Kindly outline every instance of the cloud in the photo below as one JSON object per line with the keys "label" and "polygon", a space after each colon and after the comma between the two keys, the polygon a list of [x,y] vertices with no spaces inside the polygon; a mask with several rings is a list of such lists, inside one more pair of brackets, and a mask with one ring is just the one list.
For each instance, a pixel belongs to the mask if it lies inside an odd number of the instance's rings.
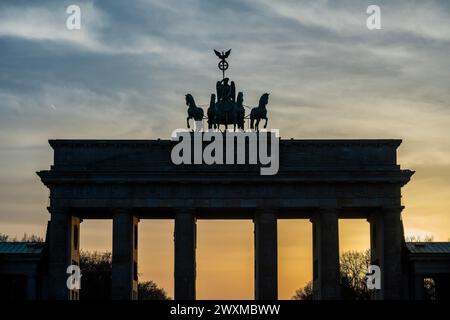
{"label": "cloud", "polygon": [[102,44],[97,37],[101,29],[107,22],[107,18],[104,13],[90,2],[83,3],[82,8],[82,28],[79,30],[68,30],[66,27],[66,20],[68,16],[65,5],[50,2],[45,5],[40,6],[34,3],[28,6],[10,6],[4,5],[0,13],[0,37],[13,37],[20,38],[32,41],[41,41],[62,42],[70,45],[79,46],[88,50],[97,51],[107,51],[107,47]]}
{"label": "cloud", "polygon": [[[206,1],[142,0],[130,2],[111,0],[106,2],[78,1],[82,11],[82,28],[78,31],[68,31],[65,26],[67,1],[5,1],[0,4],[0,146],[4,151],[0,157],[0,163],[10,163],[17,147],[26,161],[17,163],[17,177],[9,176],[6,167],[0,170],[0,176],[7,177],[0,187],[16,194],[33,192],[23,187],[23,183],[34,186],[37,199],[42,186],[33,182],[35,170],[47,167],[50,162],[50,150],[46,144],[47,138],[167,138],[172,130],[185,124],[184,93],[191,92],[199,104],[207,103],[220,75],[212,49],[232,49],[228,74],[245,94],[245,105],[255,105],[263,92],[270,92],[269,113],[271,127],[280,129],[282,137],[313,138],[403,138],[400,161],[410,167],[439,165],[450,172],[450,140],[447,135],[450,116],[448,84],[450,80],[448,5],[446,1],[404,2],[379,1],[382,11],[382,31],[368,31],[365,25],[368,1]],[[0,217],[4,220],[6,210],[15,214],[25,213],[23,220],[34,211],[43,211],[44,205],[37,201],[29,206],[15,206],[7,191]]]}
{"label": "cloud", "polygon": [[369,5],[377,4],[380,8],[381,14],[382,28],[389,32],[406,33],[416,37],[421,37],[435,40],[450,41],[450,29],[448,25],[448,14],[450,9],[445,1],[387,1],[381,0],[376,2],[370,1],[351,0],[343,1],[319,0],[301,1],[287,0],[277,1],[263,0],[264,4],[281,16],[289,18],[303,25],[327,30],[345,37],[350,37],[367,33],[366,22],[367,17],[366,10]]}
{"label": "cloud", "polygon": [[166,46],[160,44],[161,39],[157,39],[150,34],[143,35],[139,34],[135,35],[129,34],[115,42],[115,38],[106,35],[115,29],[114,25],[121,25],[113,17],[92,2],[84,1],[78,3],[81,14],[81,28],[77,30],[69,30],[66,26],[66,19],[70,16],[65,12],[69,2],[64,3],[51,1],[47,1],[42,4],[34,4],[26,6],[18,6],[4,5],[0,13],[0,37],[10,37],[39,42],[47,42],[68,46],[74,50],[85,50],[93,53],[112,54],[168,53]]}
{"label": "cloud", "polygon": [[[382,31],[369,31],[366,27],[366,8],[372,1],[344,0],[340,1],[234,0],[139,0],[77,1],[82,10],[82,28],[78,31],[66,30],[66,8],[73,0],[2,0],[0,8],[0,223],[8,233],[20,235],[40,225],[44,236],[48,192],[35,175],[35,171],[48,168],[52,161],[52,154],[46,140],[50,138],[102,138],[141,139],[168,138],[172,130],[185,124],[184,95],[188,92],[193,94],[199,104],[207,103],[220,75],[212,49],[232,49],[228,74],[245,94],[245,104],[254,106],[263,92],[270,92],[269,127],[280,129],[282,138],[403,138],[398,160],[404,168],[418,169],[412,182],[406,186],[404,199],[406,207],[404,218],[407,232],[434,234],[437,240],[448,238],[448,199],[450,164],[450,139],[447,132],[450,119],[450,61],[447,56],[450,51],[449,1],[377,1],[382,11]],[[168,235],[155,227],[155,238]],[[355,236],[363,232],[355,228]],[[167,266],[159,266],[163,274]]]}

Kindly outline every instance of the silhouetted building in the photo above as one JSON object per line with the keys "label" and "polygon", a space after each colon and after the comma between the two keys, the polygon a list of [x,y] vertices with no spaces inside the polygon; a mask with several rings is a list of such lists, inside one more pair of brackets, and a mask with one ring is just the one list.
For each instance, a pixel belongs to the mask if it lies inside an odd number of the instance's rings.
{"label": "silhouetted building", "polygon": [[36,242],[0,242],[0,300],[31,300],[43,298],[43,279],[44,263],[43,254],[45,244]]}
{"label": "silhouetted building", "polygon": [[[175,299],[196,299],[196,220],[201,219],[251,219],[254,225],[255,267],[255,298],[263,300],[278,298],[277,219],[308,219],[312,222],[313,238],[313,286],[315,299],[340,299],[339,242],[339,219],[366,219],[370,224],[371,263],[381,267],[381,288],[373,297],[377,299],[422,299],[424,281],[435,284],[435,298],[442,299],[449,297],[449,278],[450,243],[433,243],[419,244],[405,243],[402,219],[401,189],[415,172],[401,168],[397,161],[397,150],[401,140],[280,140],[279,159],[280,168],[276,175],[266,176],[260,175],[260,165],[173,165],[170,155],[175,142],[166,140],[51,140],[50,144],[54,150],[54,162],[49,169],[37,173],[50,191],[49,211],[52,216],[47,229],[45,252],[23,244],[17,244],[17,250],[12,247],[0,255],[0,275],[13,274],[9,281],[24,289],[16,296],[56,299],[78,299],[78,293],[67,288],[67,267],[80,262],[80,229],[83,219],[113,219],[112,276],[111,286],[113,299],[137,299],[138,267],[138,226],[141,219],[175,219],[174,228]],[[41,276],[45,276],[43,291],[38,290]],[[17,290],[14,285],[4,290]]]}
{"label": "silhouetted building", "polygon": [[[45,275],[47,267],[45,261],[45,244],[33,242],[0,242],[0,300],[22,300],[47,299],[44,289],[45,285]],[[450,300],[450,242],[407,242],[406,247],[406,269],[408,284],[409,299],[414,300]]]}
{"label": "silhouetted building", "polygon": [[410,299],[419,300],[429,299],[442,300],[450,300],[450,242],[408,242],[406,245],[408,252],[407,257]]}

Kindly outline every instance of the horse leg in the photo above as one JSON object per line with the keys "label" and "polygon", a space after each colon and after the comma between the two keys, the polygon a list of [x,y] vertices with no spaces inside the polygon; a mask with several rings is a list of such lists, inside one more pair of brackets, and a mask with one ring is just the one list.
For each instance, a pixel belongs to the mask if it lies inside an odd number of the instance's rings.
{"label": "horse leg", "polygon": [[256,121],[255,128],[258,133],[259,131],[259,124],[260,120],[259,117]]}
{"label": "horse leg", "polygon": [[189,118],[188,116],[186,120],[187,122],[187,127],[189,130],[190,127],[189,122]]}
{"label": "horse leg", "polygon": [[268,119],[266,116],[265,121],[265,123],[264,128],[268,127],[267,126]]}
{"label": "horse leg", "polygon": [[254,119],[251,119],[250,122],[250,129],[254,129]]}

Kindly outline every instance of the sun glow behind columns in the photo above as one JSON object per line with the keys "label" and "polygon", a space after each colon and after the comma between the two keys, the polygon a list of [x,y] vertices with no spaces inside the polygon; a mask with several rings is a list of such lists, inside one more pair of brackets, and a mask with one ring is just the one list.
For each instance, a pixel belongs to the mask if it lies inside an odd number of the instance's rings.
{"label": "sun glow behind columns", "polygon": [[285,220],[279,219],[278,222],[278,298],[284,300],[289,300],[299,288],[303,288],[313,278],[312,269],[312,223],[307,219],[289,219]]}
{"label": "sun glow behind columns", "polygon": [[[173,238],[174,224],[173,220],[141,219],[138,225],[138,268],[139,282],[152,281],[156,283],[158,287],[163,288],[170,297],[174,298],[174,281],[173,277],[174,271],[174,247]],[[80,229],[80,246],[81,250],[92,252],[96,251],[101,252],[112,252],[112,219],[98,220],[85,219],[81,224]]]}
{"label": "sun glow behind columns", "polygon": [[112,219],[84,219],[80,225],[80,250],[87,251],[92,253],[96,251],[99,252],[112,252]]}
{"label": "sun glow behind columns", "polygon": [[138,266],[139,282],[151,281],[155,282],[157,286],[165,290],[168,295],[173,299],[174,297],[174,243],[173,239],[174,231],[174,220],[141,219],[139,223],[138,236]]}
{"label": "sun glow behind columns", "polygon": [[197,299],[254,299],[254,257],[253,224],[251,220],[197,220]]}
{"label": "sun glow behind columns", "polygon": [[347,251],[364,251],[370,248],[370,225],[366,219],[339,219],[339,248],[340,254]]}

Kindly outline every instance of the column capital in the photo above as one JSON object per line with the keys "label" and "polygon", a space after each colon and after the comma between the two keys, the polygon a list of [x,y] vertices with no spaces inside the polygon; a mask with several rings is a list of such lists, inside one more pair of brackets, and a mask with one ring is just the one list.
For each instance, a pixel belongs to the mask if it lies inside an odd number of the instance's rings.
{"label": "column capital", "polygon": [[255,208],[255,213],[260,214],[277,214],[279,208],[274,206],[259,206]]}
{"label": "column capital", "polygon": [[263,223],[277,221],[277,218],[278,208],[270,207],[257,207],[254,214],[253,221],[254,222],[258,221]]}
{"label": "column capital", "polygon": [[393,213],[401,213],[405,207],[403,206],[383,206],[382,208],[381,206],[381,211],[384,211],[382,212],[388,214]]}
{"label": "column capital", "polygon": [[341,209],[340,207],[332,206],[325,206],[323,207],[318,207],[316,211],[314,211],[311,218],[310,217],[310,222],[313,222],[318,219],[325,216],[326,217],[331,217],[335,215],[339,215]]}
{"label": "column capital", "polygon": [[58,207],[50,206],[46,208],[51,215],[66,215],[70,214],[71,210],[70,207]]}
{"label": "column capital", "polygon": [[323,206],[318,208],[318,212],[321,214],[335,214],[340,212],[341,211],[341,207],[335,206]]}
{"label": "column capital", "polygon": [[118,214],[131,214],[133,212],[133,208],[131,207],[115,207],[117,208],[112,208],[111,212],[115,215]]}
{"label": "column capital", "polygon": [[196,209],[191,207],[174,207],[174,210],[175,214],[196,214]]}

